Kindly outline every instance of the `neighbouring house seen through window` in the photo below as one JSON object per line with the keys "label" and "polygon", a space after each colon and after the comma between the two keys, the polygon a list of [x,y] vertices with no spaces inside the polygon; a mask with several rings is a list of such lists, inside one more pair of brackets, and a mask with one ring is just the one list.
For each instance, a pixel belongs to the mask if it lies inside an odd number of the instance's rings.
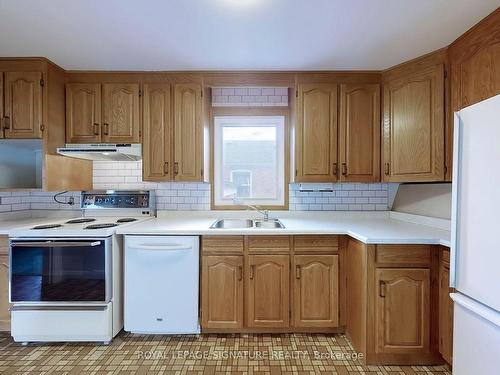
{"label": "neighbouring house seen through window", "polygon": [[215,206],[225,206],[250,204],[264,206],[283,206],[285,202],[284,193],[285,189],[284,142],[284,116],[215,116],[214,121],[214,202]]}

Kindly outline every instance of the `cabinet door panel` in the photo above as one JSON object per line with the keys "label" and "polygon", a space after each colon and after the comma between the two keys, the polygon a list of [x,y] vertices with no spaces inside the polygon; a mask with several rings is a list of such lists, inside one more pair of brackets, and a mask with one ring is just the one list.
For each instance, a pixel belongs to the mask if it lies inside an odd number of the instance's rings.
{"label": "cabinet door panel", "polygon": [[144,130],[143,153],[143,180],[148,181],[161,181],[170,180],[171,175],[170,170],[172,166],[171,159],[171,135],[172,131],[171,122],[171,105],[170,84],[144,84],[143,109],[143,124]]}
{"label": "cabinet door panel", "polygon": [[101,84],[75,83],[66,85],[66,140],[70,143],[77,143],[100,142],[101,138]]}
{"label": "cabinet door panel", "polygon": [[375,182],[380,180],[380,86],[376,84],[343,84],[340,89],[340,113],[339,126],[340,168],[342,181],[363,182]]}
{"label": "cabinet door panel", "polygon": [[298,106],[296,136],[296,155],[297,171],[296,181],[301,182],[329,182],[336,181],[338,172],[337,159],[337,86],[330,84],[300,84],[298,90]]}
{"label": "cabinet door panel", "polygon": [[243,325],[243,256],[202,256],[202,328],[241,328]]}
{"label": "cabinet door panel", "polygon": [[4,81],[3,74],[4,73],[0,72],[0,139],[5,137],[4,136]]}
{"label": "cabinet door panel", "polygon": [[174,90],[174,179],[177,181],[202,181],[202,175],[203,137],[201,85],[197,84],[176,84]]}
{"label": "cabinet door panel", "polygon": [[139,105],[139,84],[120,84],[103,84],[103,116],[102,139],[105,142],[118,143],[136,143],[140,142],[140,128]]}
{"label": "cabinet door panel", "polygon": [[442,65],[438,65],[414,74],[393,81],[386,84],[384,90],[384,180],[396,182],[444,181],[444,69]]}
{"label": "cabinet door panel", "polygon": [[9,283],[8,270],[9,261],[8,260],[8,254],[1,254],[0,257],[0,331],[6,331],[10,330],[10,318],[8,288]]}
{"label": "cabinet door panel", "polygon": [[248,268],[246,274],[248,291],[247,300],[247,321],[249,327],[287,327],[289,324],[289,255],[250,255],[248,258]]}
{"label": "cabinet door panel", "polygon": [[439,350],[445,360],[450,364],[452,364],[453,346],[453,303],[449,295],[450,291],[449,282],[449,265],[447,265],[443,262],[441,262],[439,274]]}
{"label": "cabinet door panel", "polygon": [[376,303],[376,353],[429,353],[430,347],[430,269],[384,269],[378,268],[376,272],[376,285],[377,290]]}
{"label": "cabinet door panel", "polygon": [[339,323],[339,284],[338,255],[296,255],[294,258],[294,302],[294,326],[299,327],[337,327]]}
{"label": "cabinet door panel", "polygon": [[41,138],[42,114],[42,88],[41,86],[42,72],[6,72],[4,85],[5,89],[4,98],[5,102],[4,115],[4,122],[5,138]]}

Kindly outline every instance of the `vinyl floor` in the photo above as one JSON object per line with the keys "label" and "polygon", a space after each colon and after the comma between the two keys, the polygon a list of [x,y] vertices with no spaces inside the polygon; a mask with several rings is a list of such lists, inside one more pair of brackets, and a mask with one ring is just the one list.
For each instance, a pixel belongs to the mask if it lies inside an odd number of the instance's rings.
{"label": "vinyl floor", "polygon": [[19,343],[14,343],[8,333],[0,333],[0,374],[172,374],[351,374],[390,375],[403,374],[408,375],[451,374],[448,366],[364,366],[345,336],[341,334],[258,334],[225,335],[205,334],[198,336],[135,335],[121,332],[110,345],[105,345],[86,343],[42,344],[30,344],[24,347]]}

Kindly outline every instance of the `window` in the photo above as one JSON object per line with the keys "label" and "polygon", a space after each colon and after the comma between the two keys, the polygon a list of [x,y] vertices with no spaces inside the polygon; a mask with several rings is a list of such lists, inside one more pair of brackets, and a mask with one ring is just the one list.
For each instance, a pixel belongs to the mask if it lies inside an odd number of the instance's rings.
{"label": "window", "polygon": [[285,129],[285,116],[215,116],[214,121],[214,206],[235,206],[249,204],[264,206],[285,206],[285,163],[284,159],[285,151],[284,139]]}

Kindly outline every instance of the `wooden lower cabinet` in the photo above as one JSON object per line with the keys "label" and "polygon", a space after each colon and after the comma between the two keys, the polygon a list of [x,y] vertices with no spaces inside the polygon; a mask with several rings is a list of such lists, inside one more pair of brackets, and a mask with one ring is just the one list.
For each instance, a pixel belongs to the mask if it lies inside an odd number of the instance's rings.
{"label": "wooden lower cabinet", "polygon": [[289,255],[249,255],[248,260],[246,276],[247,290],[247,323],[249,327],[289,327]]}
{"label": "wooden lower cabinet", "polygon": [[339,324],[339,255],[294,255],[294,262],[293,289],[293,323],[295,327],[337,327]]}
{"label": "wooden lower cabinet", "polygon": [[449,249],[442,249],[440,253],[439,280],[439,350],[444,359],[450,364],[452,364],[453,346],[453,302],[449,295],[450,291],[449,282],[450,273],[449,256]]}
{"label": "wooden lower cabinet", "polygon": [[9,266],[8,243],[8,237],[2,235],[0,238],[0,331],[10,331],[9,293],[8,294],[9,276]]}
{"label": "wooden lower cabinet", "polygon": [[202,326],[205,328],[239,328],[243,327],[243,256],[203,256],[202,261]]}
{"label": "wooden lower cabinet", "polygon": [[375,286],[378,290],[375,309],[375,340],[377,353],[426,353],[430,351],[430,269],[396,268],[377,268],[375,274]]}

